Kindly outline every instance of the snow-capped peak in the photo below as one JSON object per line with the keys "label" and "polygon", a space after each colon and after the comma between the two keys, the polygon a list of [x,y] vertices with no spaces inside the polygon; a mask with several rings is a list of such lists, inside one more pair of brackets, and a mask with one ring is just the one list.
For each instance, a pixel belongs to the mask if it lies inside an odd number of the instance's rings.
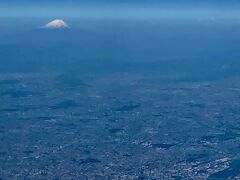
{"label": "snow-capped peak", "polygon": [[51,29],[64,28],[68,28],[69,27],[65,21],[61,19],[56,19],[48,23],[43,27]]}

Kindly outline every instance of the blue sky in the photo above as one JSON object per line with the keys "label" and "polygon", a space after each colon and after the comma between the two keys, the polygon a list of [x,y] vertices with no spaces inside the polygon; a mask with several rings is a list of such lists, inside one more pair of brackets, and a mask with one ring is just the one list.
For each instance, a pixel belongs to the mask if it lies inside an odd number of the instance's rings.
{"label": "blue sky", "polygon": [[89,4],[97,6],[98,5],[109,4],[107,5],[118,4],[136,4],[150,4],[148,5],[155,4],[176,4],[181,5],[185,4],[192,5],[196,5],[201,4],[219,6],[234,6],[237,4],[239,4],[239,0],[40,0],[42,1],[36,0],[1,0],[0,3],[4,3],[8,5],[16,4],[20,5],[27,4],[36,4],[34,5],[43,4],[47,4],[51,6],[51,5],[58,4]]}
{"label": "blue sky", "polygon": [[167,0],[129,0],[57,0],[0,0],[0,17],[23,17],[27,16],[36,17],[49,17],[54,16],[91,18],[158,18],[165,17],[188,18],[211,18],[209,19],[229,17],[231,18],[240,16],[238,12],[240,8],[239,4],[237,0]]}

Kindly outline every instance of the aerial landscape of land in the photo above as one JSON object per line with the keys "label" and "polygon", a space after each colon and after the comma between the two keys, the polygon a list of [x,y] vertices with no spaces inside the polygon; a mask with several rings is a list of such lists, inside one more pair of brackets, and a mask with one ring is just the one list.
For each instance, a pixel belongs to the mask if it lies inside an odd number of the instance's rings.
{"label": "aerial landscape of land", "polygon": [[0,174],[2,179],[56,178],[63,179],[89,179],[93,178],[100,179],[124,179],[171,178],[176,179],[187,178],[216,178],[220,176],[226,178],[239,178],[239,151],[240,140],[239,127],[240,89],[239,78],[232,78],[222,81],[197,82],[163,81],[161,77],[154,77],[133,73],[114,73],[95,76],[70,76],[74,80],[69,80],[68,74],[1,74],[0,84],[1,88],[0,93],[1,97],[0,114],[0,136],[1,142],[0,159]]}

